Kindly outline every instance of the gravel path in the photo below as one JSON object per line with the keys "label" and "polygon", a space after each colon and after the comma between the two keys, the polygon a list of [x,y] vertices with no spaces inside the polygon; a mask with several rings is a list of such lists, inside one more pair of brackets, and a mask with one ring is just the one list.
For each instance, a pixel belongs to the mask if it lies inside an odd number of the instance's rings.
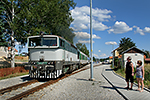
{"label": "gravel path", "polygon": [[62,80],[39,91],[34,93],[34,94],[29,95],[27,98],[23,98],[23,100],[124,100],[124,98],[119,94],[116,91],[101,75],[103,67],[108,66],[110,65],[103,65],[95,67],[94,66],[94,71],[93,69],[94,75],[93,74],[95,81],[91,81],[87,80],[90,78],[90,71],[89,69],[78,73],[71,76]]}
{"label": "gravel path", "polygon": [[6,79],[0,80],[0,89],[1,89],[11,86],[25,82],[31,80],[29,77],[29,75],[25,75],[23,76],[15,77]]}

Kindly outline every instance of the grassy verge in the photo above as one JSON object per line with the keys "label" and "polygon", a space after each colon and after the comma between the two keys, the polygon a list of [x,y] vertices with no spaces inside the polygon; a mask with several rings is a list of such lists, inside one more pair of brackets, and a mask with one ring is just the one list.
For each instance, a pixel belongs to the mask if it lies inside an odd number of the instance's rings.
{"label": "grassy verge", "polygon": [[24,73],[19,73],[11,74],[7,76],[3,77],[0,77],[0,80],[10,78],[19,76],[26,75],[29,73],[27,72],[22,72]]}
{"label": "grassy verge", "polygon": [[[144,66],[145,70],[145,76],[144,83],[145,87],[150,89],[150,65],[146,65]],[[114,71],[119,75],[125,78],[125,70],[117,68],[117,66],[115,66]],[[137,83],[135,74],[134,76],[134,82],[136,82]]]}

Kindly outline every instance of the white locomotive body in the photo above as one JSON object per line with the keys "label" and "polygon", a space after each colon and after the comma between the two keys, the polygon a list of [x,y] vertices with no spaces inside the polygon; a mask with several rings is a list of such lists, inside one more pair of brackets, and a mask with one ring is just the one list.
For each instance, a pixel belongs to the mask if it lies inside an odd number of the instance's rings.
{"label": "white locomotive body", "polygon": [[28,37],[27,43],[28,43],[29,62],[30,69],[29,70],[30,77],[37,78],[42,78],[40,77],[49,78],[56,78],[60,76],[62,74],[66,74],[64,73],[70,72],[80,67],[81,64],[87,64],[88,62],[88,56],[81,52],[72,44],[61,37],[60,36],[52,35],[39,35],[37,36],[32,36]]}

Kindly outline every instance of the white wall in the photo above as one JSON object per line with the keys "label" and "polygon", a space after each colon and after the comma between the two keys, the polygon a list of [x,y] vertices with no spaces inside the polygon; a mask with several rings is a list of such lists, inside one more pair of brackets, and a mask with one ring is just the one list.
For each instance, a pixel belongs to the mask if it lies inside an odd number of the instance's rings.
{"label": "white wall", "polygon": [[123,57],[124,63],[124,68],[127,61],[128,56],[129,56],[133,59],[131,60],[135,68],[137,64],[138,59],[139,60],[143,61],[142,62],[142,65],[144,65],[144,54],[142,53],[125,53]]}

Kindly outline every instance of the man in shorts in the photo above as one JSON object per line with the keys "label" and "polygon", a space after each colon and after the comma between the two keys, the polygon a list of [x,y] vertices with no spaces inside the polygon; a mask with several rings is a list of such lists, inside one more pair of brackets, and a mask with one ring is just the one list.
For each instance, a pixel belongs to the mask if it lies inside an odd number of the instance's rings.
{"label": "man in shorts", "polygon": [[[131,90],[132,90],[133,83],[134,69],[132,61],[131,63],[131,59],[130,55],[127,59],[126,68],[126,72],[125,70],[126,75],[126,79],[127,85],[126,89]],[[129,79],[131,83],[131,87],[129,89]]]}

